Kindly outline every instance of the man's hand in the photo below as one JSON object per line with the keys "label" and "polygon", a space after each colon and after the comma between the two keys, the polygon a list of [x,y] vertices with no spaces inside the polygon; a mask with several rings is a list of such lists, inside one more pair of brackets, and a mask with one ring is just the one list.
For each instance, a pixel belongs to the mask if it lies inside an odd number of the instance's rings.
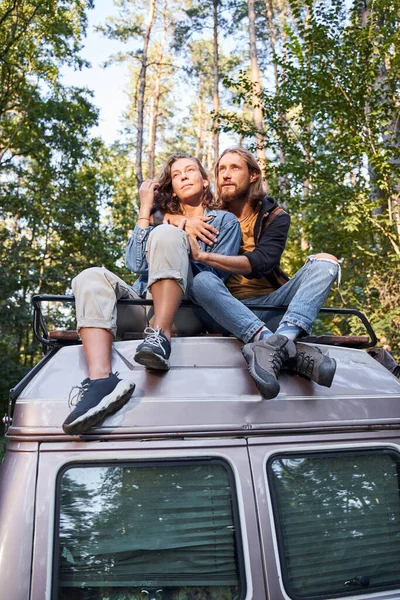
{"label": "man's hand", "polygon": [[196,237],[210,246],[217,241],[216,235],[218,235],[219,231],[207,222],[213,217],[185,217],[182,215],[165,214],[164,223],[168,223],[178,227],[180,226],[183,220],[185,220],[185,226],[183,227],[189,236],[192,235]]}
{"label": "man's hand", "polygon": [[[195,236],[188,234],[191,251],[191,258],[195,261],[205,264],[213,268],[233,273],[245,274],[250,273],[252,269],[248,258],[244,256],[228,256],[204,251],[200,249],[198,241]],[[183,223],[182,229],[186,229]]]}
{"label": "man's hand", "polygon": [[[188,238],[191,250],[191,258],[195,261],[205,264],[213,268],[233,273],[237,273],[245,275],[252,272],[252,268],[249,259],[245,256],[233,256],[217,254],[212,252],[208,252],[201,250],[198,240],[194,235],[188,233]],[[186,219],[184,218],[180,224],[179,228],[186,230]]]}
{"label": "man's hand", "polygon": [[196,261],[199,262],[204,262],[204,259],[207,255],[208,254],[200,249],[199,243],[197,239],[194,235],[188,233],[188,237],[190,245],[191,251],[191,258]]}

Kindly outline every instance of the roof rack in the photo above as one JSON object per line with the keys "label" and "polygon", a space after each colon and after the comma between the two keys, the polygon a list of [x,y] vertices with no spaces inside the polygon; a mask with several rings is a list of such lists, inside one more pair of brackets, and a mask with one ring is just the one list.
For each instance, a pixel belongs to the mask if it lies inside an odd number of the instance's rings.
{"label": "roof rack", "polygon": [[[77,330],[48,332],[42,311],[42,304],[49,302],[59,302],[71,304],[75,304],[75,297],[68,295],[39,294],[32,297],[33,311],[33,330],[35,336],[42,346],[44,354],[43,358],[36,364],[10,392],[8,408],[8,414],[4,420],[6,432],[11,423],[13,404],[21,392],[52,357],[62,348],[69,344],[81,344]],[[303,337],[302,341],[324,345],[330,345],[362,349],[372,348],[377,344],[377,339],[371,325],[365,315],[356,309],[328,308],[322,308],[320,312],[341,315],[352,315],[357,317],[363,324],[368,335],[364,336],[336,336],[328,335]],[[118,304],[126,304],[146,306],[153,306],[153,300],[133,299],[125,300],[118,300]],[[248,307],[255,311],[259,311],[268,308],[269,311],[278,313],[286,310],[287,306],[269,307],[248,304]],[[181,307],[192,307],[193,303],[187,300],[181,302]],[[142,332],[137,332],[136,337],[141,337]]]}
{"label": "roof rack", "polygon": [[[40,305],[45,302],[60,302],[74,304],[75,300],[74,296],[66,295],[59,295],[39,294],[32,297],[32,302],[34,310],[33,319],[33,327],[34,335],[42,345],[45,355],[51,348],[59,348],[66,345],[80,343],[79,337],[76,330],[67,330],[48,332]],[[335,336],[331,335],[315,336],[309,336],[302,338],[302,341],[319,344],[340,346],[363,349],[374,347],[377,343],[377,339],[372,327],[366,316],[360,310],[349,308],[321,308],[320,312],[341,315],[353,315],[360,319],[366,330],[368,336]],[[120,299],[117,304],[125,304],[145,306],[153,306],[153,301],[145,299]],[[247,307],[254,311],[258,311],[268,309],[268,311],[279,312],[286,310],[287,306],[265,307],[261,305],[256,305],[248,304]],[[180,307],[190,307],[195,306],[190,300],[183,300]]]}

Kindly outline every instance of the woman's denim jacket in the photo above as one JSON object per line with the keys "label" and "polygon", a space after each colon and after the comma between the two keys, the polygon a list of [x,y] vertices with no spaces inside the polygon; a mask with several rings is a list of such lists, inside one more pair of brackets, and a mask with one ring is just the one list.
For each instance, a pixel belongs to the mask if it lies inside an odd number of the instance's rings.
{"label": "woman's denim jacket", "polygon": [[[200,246],[203,251],[216,253],[226,255],[237,255],[238,253],[241,241],[241,232],[239,223],[236,217],[231,213],[220,210],[205,210],[204,216],[214,217],[207,222],[213,225],[219,232],[216,242],[209,246],[202,241],[199,241]],[[143,298],[147,290],[148,272],[148,266],[146,258],[146,247],[148,238],[150,233],[154,227],[142,228],[136,225],[132,235],[128,243],[125,256],[126,265],[129,270],[140,275],[133,285],[134,291]],[[218,269],[214,269],[204,264],[190,260],[194,277],[199,271],[211,271],[216,273],[224,282],[231,273]]]}

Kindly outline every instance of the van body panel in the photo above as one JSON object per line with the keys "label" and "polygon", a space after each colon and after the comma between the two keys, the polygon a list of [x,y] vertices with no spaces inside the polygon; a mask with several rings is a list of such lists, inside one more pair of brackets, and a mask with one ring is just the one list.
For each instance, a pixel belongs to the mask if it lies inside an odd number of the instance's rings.
{"label": "van body panel", "polygon": [[[337,360],[337,371],[331,388],[324,388],[300,376],[285,374],[280,375],[281,393],[273,400],[262,399],[249,374],[237,340],[230,338],[174,338],[170,372],[153,373],[134,363],[131,370],[117,353],[113,353],[113,370],[137,384],[132,397],[120,411],[83,436],[65,436],[61,426],[69,412],[68,400],[72,388],[88,377],[82,346],[66,346],[56,352],[37,369],[16,400],[12,424],[7,434],[9,445],[0,474],[1,535],[0,540],[0,579],[7,583],[8,597],[14,600],[52,600],[55,524],[58,474],[69,465],[115,465],[134,462],[220,458],[231,467],[236,485],[247,587],[246,600],[285,600],[289,598],[283,582],[266,467],[267,458],[272,455],[316,449],[336,450],[346,448],[397,448],[400,443],[400,381],[364,351],[339,347],[319,346],[321,351]],[[355,590],[348,598],[387,600],[400,597],[400,590],[360,594]],[[138,341],[116,342],[116,348],[128,361],[132,361]]]}
{"label": "van body panel", "polygon": [[35,491],[38,455],[38,444],[28,443],[30,444],[11,444],[0,468],[0,578],[3,590],[7,590],[7,598],[18,600],[28,600],[29,598],[35,504]]}
{"label": "van body panel", "polygon": [[193,447],[193,444],[182,441],[169,445],[167,455],[164,442],[143,444],[115,443],[108,449],[108,443],[83,443],[63,452],[55,452],[55,444],[41,446],[37,485],[35,531],[31,600],[50,600],[52,589],[52,573],[54,554],[54,543],[56,504],[56,484],[58,472],[67,466],[79,465],[114,464],[142,462],[151,460],[163,462],[173,459],[220,458],[232,469],[235,481],[239,511],[244,565],[246,576],[246,600],[258,600],[266,597],[256,514],[252,481],[245,441],[239,440],[223,445],[220,440],[210,440],[210,447]]}
{"label": "van body panel", "polygon": [[324,444],[333,446],[352,443],[357,444],[365,443],[370,445],[376,444],[377,446],[397,444],[400,439],[400,429],[386,430],[379,430],[375,431],[371,429],[363,432],[355,431],[351,433],[340,433],[325,431],[317,433],[300,434],[283,436],[284,435],[249,437],[247,441],[249,447],[258,446],[266,447],[270,446],[284,448],[290,451],[293,446],[297,447],[301,444]]}
{"label": "van body panel", "polygon": [[[272,494],[267,475],[267,461],[277,455],[281,456],[287,454],[304,454],[314,452],[328,452],[367,450],[393,450],[400,454],[400,434],[398,430],[389,441],[383,436],[377,439],[371,434],[371,439],[363,442],[357,440],[353,441],[345,438],[339,440],[332,436],[311,436],[308,440],[304,438],[295,440],[289,445],[269,439],[249,440],[253,442],[249,448],[249,455],[256,485],[256,501],[263,543],[263,560],[269,597],[278,600],[292,600],[285,588],[282,573],[281,559],[278,547],[277,533],[271,495]],[[392,600],[400,597],[399,589],[359,594],[356,590],[346,597],[352,600],[361,599],[366,599]],[[304,542],[304,550],[306,551],[309,542],[305,537]],[[335,598],[336,594],[332,594],[330,598]]]}
{"label": "van body panel", "polygon": [[[178,338],[173,340],[172,369],[164,374],[153,373],[138,364],[131,371],[117,354],[113,352],[113,370],[118,370],[122,377],[135,381],[136,387],[131,400],[119,411],[105,420],[101,427],[94,428],[88,436],[162,437],[169,436],[246,434],[250,430],[257,433],[285,430],[297,430],[400,425],[400,381],[364,351],[338,347],[320,346],[322,352],[337,359],[337,371],[331,388],[322,387],[300,376],[284,374],[280,377],[281,392],[275,399],[266,401],[262,399],[247,370],[247,365],[239,350],[239,341],[228,338]],[[46,363],[22,392],[16,404],[12,425],[8,434],[11,439],[65,437],[60,426],[69,413],[68,399],[72,389],[87,377],[86,364],[81,346],[63,347]],[[118,351],[131,361],[139,341],[116,343]]]}
{"label": "van body panel", "polygon": [[153,451],[174,450],[182,446],[186,449],[195,449],[219,450],[220,448],[241,447],[246,451],[247,445],[247,440],[242,438],[236,439],[208,438],[206,444],[203,439],[196,439],[190,438],[186,440],[168,439],[156,440],[148,439],[139,441],[134,439],[132,440],[117,440],[111,439],[106,441],[102,440],[94,441],[80,441],[48,442],[41,444],[40,449],[41,455],[47,453],[62,453],[67,461],[69,453],[87,452],[89,448],[91,452],[100,452],[106,454],[117,451]]}

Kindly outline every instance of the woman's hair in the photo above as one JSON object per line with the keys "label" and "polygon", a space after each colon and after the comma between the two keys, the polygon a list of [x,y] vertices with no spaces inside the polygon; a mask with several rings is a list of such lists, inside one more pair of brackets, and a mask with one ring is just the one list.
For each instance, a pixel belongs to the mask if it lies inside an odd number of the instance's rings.
{"label": "woman's hair", "polygon": [[171,172],[171,167],[177,160],[185,158],[192,160],[197,166],[203,179],[207,181],[208,185],[203,189],[202,205],[207,208],[216,208],[216,203],[213,194],[210,188],[210,178],[198,159],[188,154],[182,152],[178,152],[169,156],[165,164],[158,180],[159,186],[155,201],[156,207],[164,213],[179,214],[183,214],[182,206],[178,198],[173,194]]}
{"label": "woman's hair", "polygon": [[[249,196],[250,204],[254,207],[263,198],[266,193],[261,170],[254,156],[248,151],[240,147],[234,147],[224,150],[219,157],[214,169],[217,194],[217,198],[219,197],[220,193],[218,182],[218,170],[220,161],[225,154],[238,154],[246,163],[250,174],[255,172],[259,177],[254,181],[250,183],[248,198]],[[222,202],[221,208],[224,208],[224,203]]]}

